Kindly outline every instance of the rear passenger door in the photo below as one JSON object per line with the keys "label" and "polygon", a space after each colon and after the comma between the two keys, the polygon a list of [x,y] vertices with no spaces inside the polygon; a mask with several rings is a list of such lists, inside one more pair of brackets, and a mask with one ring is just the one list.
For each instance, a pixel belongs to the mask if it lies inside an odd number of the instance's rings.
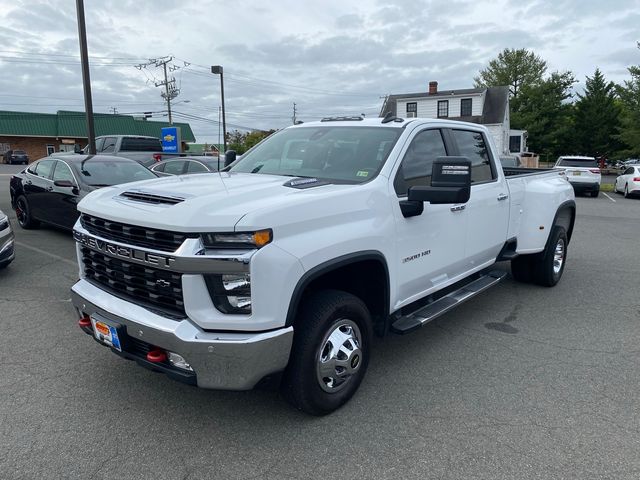
{"label": "rear passenger door", "polygon": [[492,151],[483,132],[461,129],[451,129],[450,133],[458,155],[467,157],[472,162],[472,182],[470,199],[465,207],[468,217],[465,250],[468,271],[492,263],[505,243],[508,230],[509,210],[509,193],[505,178],[496,164],[497,158],[493,158]]}
{"label": "rear passenger door", "polygon": [[35,169],[31,167],[27,170],[27,179],[24,188],[31,212],[34,217],[45,220],[48,218],[46,210],[47,204],[47,196],[53,189],[53,183],[50,179],[55,160],[51,159],[45,159],[39,161],[35,167]]}

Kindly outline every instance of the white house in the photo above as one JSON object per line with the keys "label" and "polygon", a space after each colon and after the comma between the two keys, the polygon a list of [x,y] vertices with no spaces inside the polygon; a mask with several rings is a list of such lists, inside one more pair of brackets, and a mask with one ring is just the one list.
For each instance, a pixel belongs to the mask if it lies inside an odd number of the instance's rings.
{"label": "white house", "polygon": [[[418,117],[427,118],[441,118],[471,122],[485,125],[491,133],[498,151],[507,154],[513,147],[512,153],[520,153],[526,151],[526,131],[510,131],[509,102],[509,89],[505,86],[471,89],[438,91],[438,82],[431,81],[427,92],[389,95],[383,105],[380,116],[386,116],[390,111],[393,116],[408,118]],[[510,134],[518,139],[511,139]]]}

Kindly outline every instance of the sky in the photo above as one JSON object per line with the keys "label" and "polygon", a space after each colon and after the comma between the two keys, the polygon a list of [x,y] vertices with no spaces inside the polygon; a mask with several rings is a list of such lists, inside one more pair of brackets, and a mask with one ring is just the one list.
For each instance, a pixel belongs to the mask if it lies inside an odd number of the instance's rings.
{"label": "sky", "polygon": [[[166,106],[155,84],[164,79],[162,69],[149,65],[149,60],[170,57],[179,94],[173,102],[173,121],[189,121],[199,142],[218,142],[219,136],[220,77],[211,73],[211,65],[223,65],[227,129],[279,129],[291,124],[295,102],[298,120],[309,121],[336,115],[378,115],[385,95],[427,91],[429,81],[439,81],[439,90],[473,88],[473,77],[505,48],[528,48],[548,62],[549,70],[572,71],[580,82],[575,91],[581,92],[585,80],[598,66],[608,79],[620,83],[629,78],[627,67],[640,64],[640,0],[500,0],[494,1],[436,0],[324,0],[320,2],[285,0],[274,2],[239,0],[232,2],[208,0],[85,0],[85,9],[94,111],[138,114],[153,111],[152,119],[167,120]],[[0,110],[49,112],[84,109],[75,1],[71,0],[0,0]]]}

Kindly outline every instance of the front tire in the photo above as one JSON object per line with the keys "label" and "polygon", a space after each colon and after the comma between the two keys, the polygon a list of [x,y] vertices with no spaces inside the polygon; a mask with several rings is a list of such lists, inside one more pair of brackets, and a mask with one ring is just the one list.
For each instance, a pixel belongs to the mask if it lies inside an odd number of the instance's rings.
{"label": "front tire", "polygon": [[283,393],[289,402],[299,409],[311,415],[325,415],[339,408],[353,396],[365,375],[369,360],[372,334],[371,316],[365,304],[358,298],[346,292],[335,290],[325,290],[310,294],[305,300],[296,319],[294,330],[294,340],[289,363],[282,384]]}
{"label": "front tire", "polygon": [[601,190],[597,189],[593,191],[592,192],[591,196],[595,198],[597,198],[599,195],[600,191]]}
{"label": "front tire", "polygon": [[26,198],[23,194],[17,198],[15,211],[17,216],[18,222],[22,228],[27,229],[33,229],[39,227],[39,222],[33,218],[31,212],[30,207]]}
{"label": "front tire", "polygon": [[539,285],[549,287],[555,286],[561,278],[565,267],[568,243],[568,239],[565,229],[560,226],[555,226],[552,230],[544,251],[540,253],[534,264],[533,277],[533,282]]}
{"label": "front tire", "polygon": [[624,198],[629,198],[628,185],[625,185],[624,196]]}

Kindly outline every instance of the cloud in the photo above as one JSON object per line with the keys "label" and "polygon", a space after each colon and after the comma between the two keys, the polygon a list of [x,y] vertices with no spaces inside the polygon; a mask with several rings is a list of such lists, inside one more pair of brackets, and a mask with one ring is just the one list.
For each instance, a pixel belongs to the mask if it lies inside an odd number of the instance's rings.
{"label": "cloud", "polygon": [[[598,64],[609,79],[620,82],[626,78],[626,66],[640,63],[640,51],[635,48],[640,20],[637,0],[622,0],[608,3],[597,0],[504,0],[480,3],[469,0],[436,1],[362,0],[356,3],[333,0],[313,3],[289,0],[267,3],[253,0],[182,2],[171,0],[85,0],[86,17],[95,109],[102,112],[116,106],[120,112],[163,111],[166,107],[155,84],[162,76],[160,69],[136,69],[134,64],[163,55],[175,55],[177,67],[186,59],[193,66],[173,73],[182,92],[176,101],[191,100],[175,105],[176,112],[205,119],[190,119],[195,132],[208,132],[201,140],[217,138],[219,78],[208,71],[211,64],[222,64],[225,69],[226,106],[231,124],[250,127],[275,128],[289,125],[294,101],[303,121],[333,114],[378,114],[384,94],[425,91],[429,80],[438,80],[442,89],[471,87],[476,73],[505,48],[530,48],[549,62],[550,70],[572,70],[579,79],[592,74]],[[43,111],[83,108],[82,82],[79,62],[75,3],[68,0],[0,0],[0,42],[1,46],[0,109]]]}

